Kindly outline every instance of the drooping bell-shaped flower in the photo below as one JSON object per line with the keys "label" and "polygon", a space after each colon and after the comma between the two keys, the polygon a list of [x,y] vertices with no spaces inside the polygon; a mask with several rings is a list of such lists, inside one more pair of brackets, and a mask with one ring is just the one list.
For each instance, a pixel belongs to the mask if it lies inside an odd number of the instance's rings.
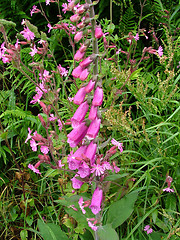
{"label": "drooping bell-shaped flower", "polygon": [[72,181],[72,185],[74,189],[80,189],[83,184],[84,183],[75,177],[78,177],[77,173],[71,180]]}
{"label": "drooping bell-shaped flower", "polygon": [[73,73],[72,71],[72,76],[76,78],[78,78],[82,72],[83,70],[83,68],[79,65],[78,67],[74,68]]}
{"label": "drooping bell-shaped flower", "polygon": [[91,209],[92,213],[96,215],[97,214],[99,213],[101,209],[101,205],[103,196],[103,190],[98,188],[99,187],[97,187],[94,192],[92,197],[91,204],[89,208]]}
{"label": "drooping bell-shaped flower", "polygon": [[86,134],[88,128],[85,124],[85,122],[84,122],[80,124],[79,125],[76,129],[75,127],[67,136],[68,138],[67,142],[71,145],[69,146],[72,147],[72,148],[77,146],[78,143],[83,139]]}
{"label": "drooping bell-shaped flower", "polygon": [[77,158],[81,158],[83,154],[85,154],[87,147],[88,146],[82,146],[76,150],[74,154],[72,151],[70,155],[68,155],[67,160],[69,165],[69,169],[71,170],[74,170],[79,169],[81,162],[82,161],[75,159]]}
{"label": "drooping bell-shaped flower", "polygon": [[83,178],[84,178],[90,175],[91,172],[89,166],[84,162],[83,161],[79,168],[78,173],[82,179]]}
{"label": "drooping bell-shaped flower", "polygon": [[70,19],[72,22],[78,22],[80,20],[81,16],[77,14],[75,14],[71,16]]}
{"label": "drooping bell-shaped flower", "polygon": [[89,73],[88,69],[84,69],[80,75],[79,77],[81,81],[82,79],[82,81],[86,80],[89,74]]}
{"label": "drooping bell-shaped flower", "polygon": [[86,95],[85,87],[81,87],[83,88],[80,88],[74,97],[73,101],[75,103],[73,104],[79,105],[83,102]]}
{"label": "drooping bell-shaped flower", "polygon": [[83,57],[85,54],[85,52],[82,52],[78,50],[74,56],[74,60],[76,61],[80,61]]}
{"label": "drooping bell-shaped flower", "polygon": [[82,39],[83,35],[83,32],[82,31],[78,31],[75,35],[74,37],[74,41],[77,42],[78,42]]}
{"label": "drooping bell-shaped flower", "polygon": [[102,104],[103,100],[103,89],[99,87],[97,87],[94,93],[94,97],[92,103],[92,105],[96,106],[100,106]]}
{"label": "drooping bell-shaped flower", "polygon": [[87,129],[87,133],[86,135],[89,140],[95,139],[99,131],[101,122],[101,119],[95,118],[97,119],[93,120],[89,126],[88,131]]}
{"label": "drooping bell-shaped flower", "polygon": [[90,159],[91,166],[92,165],[93,165],[95,161],[96,152],[97,148],[97,144],[93,143],[93,140],[88,146],[85,153],[86,157]]}
{"label": "drooping bell-shaped flower", "polygon": [[91,79],[85,88],[85,91],[88,93],[90,93],[94,88],[96,82],[95,81],[91,81],[93,80]]}
{"label": "drooping bell-shaped flower", "polygon": [[92,105],[90,110],[88,118],[91,120],[95,120],[97,116],[97,107],[96,107]]}
{"label": "drooping bell-shaped flower", "polygon": [[81,63],[80,61],[79,65],[83,68],[85,68],[89,66],[89,65],[92,61],[90,57],[85,58]]}
{"label": "drooping bell-shaped flower", "polygon": [[71,119],[72,127],[74,128],[78,126],[84,119],[85,116],[89,108],[89,106],[86,100],[85,102],[84,102],[79,106]]}
{"label": "drooping bell-shaped flower", "polygon": [[95,37],[99,39],[100,38],[104,35],[103,34],[101,27],[96,27],[95,32]]}

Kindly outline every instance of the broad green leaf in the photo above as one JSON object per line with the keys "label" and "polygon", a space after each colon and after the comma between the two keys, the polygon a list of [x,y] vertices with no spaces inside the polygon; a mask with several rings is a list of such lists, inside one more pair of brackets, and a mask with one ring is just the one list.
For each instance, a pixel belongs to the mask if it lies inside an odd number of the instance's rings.
{"label": "broad green leaf", "polygon": [[28,234],[27,230],[22,230],[20,233],[21,240],[27,240],[28,236]]}
{"label": "broad green leaf", "polygon": [[119,240],[119,238],[116,231],[114,230],[110,224],[108,224],[104,226],[98,228],[97,233],[97,234],[99,238],[99,240]]}
{"label": "broad green leaf", "polygon": [[61,230],[60,226],[56,225],[52,223],[49,223],[45,224],[42,220],[38,219],[38,227],[40,231],[40,235],[45,239],[43,240],[68,240],[68,238],[66,234]]}
{"label": "broad green leaf", "polygon": [[134,209],[134,204],[137,199],[138,193],[139,192],[135,191],[126,196],[120,200],[116,202],[113,203],[110,207],[108,213],[107,219],[107,223],[113,224],[111,225],[113,226],[111,227],[116,228],[122,224],[132,213]]}
{"label": "broad green leaf", "polygon": [[129,174],[125,173],[123,174],[113,174],[108,176],[103,180],[108,181],[114,181],[123,177],[125,177]]}

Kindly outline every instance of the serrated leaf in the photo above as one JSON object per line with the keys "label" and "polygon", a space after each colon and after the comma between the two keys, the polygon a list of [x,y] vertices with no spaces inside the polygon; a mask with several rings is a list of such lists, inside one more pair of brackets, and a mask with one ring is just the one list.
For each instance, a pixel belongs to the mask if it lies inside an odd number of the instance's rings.
{"label": "serrated leaf", "polygon": [[0,19],[0,25],[2,25],[6,27],[14,27],[15,29],[16,25],[14,22],[5,20],[6,19]]}
{"label": "serrated leaf", "polygon": [[40,35],[38,31],[38,28],[32,24],[26,19],[25,21],[27,26],[28,27],[30,31],[34,33],[35,37],[40,38]]}
{"label": "serrated leaf", "polygon": [[120,200],[116,202],[113,203],[110,207],[108,211],[107,222],[108,223],[112,224],[112,227],[115,228],[116,228],[122,224],[132,213],[134,209],[134,204],[137,199],[138,193],[139,192],[135,191],[126,196]]}
{"label": "serrated leaf", "polygon": [[97,235],[99,236],[99,240],[119,240],[119,238],[116,231],[112,228],[110,224],[108,224],[104,226],[100,226],[97,231]]}
{"label": "serrated leaf", "polygon": [[56,225],[52,223],[49,223],[45,224],[42,220],[38,219],[38,227],[40,231],[40,235],[45,239],[43,240],[68,240],[68,238],[66,234],[61,230],[60,226]]}

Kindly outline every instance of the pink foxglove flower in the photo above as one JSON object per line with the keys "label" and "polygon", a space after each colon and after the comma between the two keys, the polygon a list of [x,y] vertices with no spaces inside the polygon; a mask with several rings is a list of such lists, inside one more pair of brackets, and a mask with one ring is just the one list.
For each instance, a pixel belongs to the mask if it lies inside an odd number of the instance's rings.
{"label": "pink foxglove flower", "polygon": [[122,151],[123,153],[123,147],[122,143],[121,143],[117,141],[113,138],[111,141],[112,144],[116,146],[117,146],[121,153]]}
{"label": "pink foxglove flower", "polygon": [[79,65],[83,68],[84,68],[88,67],[91,62],[92,64],[92,61],[90,57],[85,58],[82,62],[81,61]]}
{"label": "pink foxglove flower", "polygon": [[81,162],[82,161],[75,159],[77,158],[81,159],[83,154],[85,154],[86,148],[88,147],[84,146],[82,146],[78,148],[75,152],[76,153],[71,152],[69,156],[68,154],[67,162],[68,160],[69,168],[70,170],[74,170],[79,169]]}
{"label": "pink foxglove flower", "polygon": [[28,164],[28,168],[29,168],[34,172],[38,174],[41,174],[40,171],[31,164]]}
{"label": "pink foxglove flower", "polygon": [[91,80],[90,80],[86,87],[85,86],[85,91],[88,93],[90,93],[94,88],[96,82]]}
{"label": "pink foxglove flower", "polygon": [[99,213],[101,209],[101,205],[103,196],[103,190],[98,188],[99,187],[97,187],[94,192],[92,198],[90,207],[89,207],[93,213],[94,215],[95,213],[95,215]]}
{"label": "pink foxglove flower", "polygon": [[81,52],[78,50],[74,56],[74,60],[77,61],[79,61],[84,57],[85,53],[86,52]]}
{"label": "pink foxglove flower", "polygon": [[89,108],[89,106],[87,102],[88,101],[86,101],[82,103],[78,108],[71,119],[72,125],[73,128],[77,127],[84,119],[85,116]]}
{"label": "pink foxglove flower", "polygon": [[76,33],[74,37],[74,41],[77,42],[78,42],[82,39],[83,35],[83,33],[84,32],[80,31]]}
{"label": "pink foxglove flower", "polygon": [[161,57],[163,54],[163,50],[162,46],[159,46],[159,47],[157,51],[158,55]]}
{"label": "pink foxglove flower", "polygon": [[41,145],[40,150],[43,154],[48,154],[49,150],[50,149],[46,146],[42,146]]}
{"label": "pink foxglove flower", "polygon": [[72,148],[77,146],[77,145],[85,136],[88,128],[85,124],[84,122],[82,123],[76,128],[75,128],[67,135],[68,139],[67,141],[70,145],[71,148],[72,146]]}
{"label": "pink foxglove flower", "polygon": [[72,75],[73,77],[78,78],[81,74],[83,70],[84,69],[80,66],[77,67],[73,70]]}
{"label": "pink foxglove flower", "polygon": [[81,87],[83,88],[80,88],[74,97],[74,101],[73,99],[74,104],[79,105],[83,102],[86,95],[85,87]]}
{"label": "pink foxglove flower", "polygon": [[71,22],[78,22],[80,20],[81,16],[77,14],[75,14],[70,17]]}
{"label": "pink foxglove flower", "polygon": [[95,120],[97,117],[97,107],[96,107],[92,105],[90,110],[88,118],[91,120]]}
{"label": "pink foxglove flower", "polygon": [[95,139],[99,131],[101,122],[101,119],[95,118],[97,119],[93,120],[89,126],[88,131],[87,129],[87,133],[86,135],[89,140]]}
{"label": "pink foxglove flower", "polygon": [[85,153],[86,157],[90,159],[91,166],[92,165],[93,165],[95,161],[96,152],[97,148],[97,144],[93,143],[93,142],[92,140],[90,144],[89,144]]}
{"label": "pink foxglove flower", "polygon": [[80,75],[79,77],[81,81],[82,79],[82,81],[86,80],[89,74],[89,73],[88,69],[84,69]]}
{"label": "pink foxglove flower", "polygon": [[92,103],[92,105],[96,106],[100,106],[102,104],[103,100],[103,89],[99,87],[97,87],[94,93],[94,97]]}
{"label": "pink foxglove flower", "polygon": [[104,35],[103,34],[101,27],[96,27],[95,32],[95,37],[99,39],[100,38]]}
{"label": "pink foxglove flower", "polygon": [[74,189],[80,189],[83,184],[84,183],[75,177],[78,177],[77,173],[71,180],[72,181],[72,185]]}

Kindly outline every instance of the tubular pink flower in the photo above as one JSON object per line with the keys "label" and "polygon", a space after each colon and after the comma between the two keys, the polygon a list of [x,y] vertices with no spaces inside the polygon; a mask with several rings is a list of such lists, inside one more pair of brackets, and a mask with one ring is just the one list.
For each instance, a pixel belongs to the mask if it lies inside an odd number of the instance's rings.
{"label": "tubular pink flower", "polygon": [[79,61],[84,57],[85,53],[86,52],[82,52],[78,50],[74,56],[74,60],[77,61]]}
{"label": "tubular pink flower", "polygon": [[83,68],[85,68],[89,66],[89,65],[92,61],[90,57],[85,58],[81,63],[80,61],[79,65]]}
{"label": "tubular pink flower", "polygon": [[123,153],[123,144],[117,141],[113,138],[111,141],[112,144],[116,146],[117,146],[121,153],[122,151]]}
{"label": "tubular pink flower", "polygon": [[103,190],[98,188],[99,187],[97,187],[94,192],[92,198],[90,207],[89,207],[93,213],[94,215],[95,213],[95,215],[99,213],[101,209],[101,205],[103,196]]}
{"label": "tubular pink flower", "polygon": [[88,69],[84,69],[80,75],[79,77],[81,81],[82,79],[82,81],[86,80],[89,74]]}
{"label": "tubular pink flower", "polygon": [[29,127],[28,130],[28,135],[25,141],[25,143],[28,143],[26,142],[32,138],[31,134],[32,132],[32,131]]}
{"label": "tubular pink flower", "polygon": [[30,139],[30,145],[32,149],[32,151],[37,151],[37,144],[33,138],[31,141]]}
{"label": "tubular pink flower", "polygon": [[72,127],[74,128],[76,127],[83,121],[86,114],[89,108],[89,106],[87,102],[88,101],[86,101],[82,103],[78,108],[71,119]]}
{"label": "tubular pink flower", "polygon": [[74,189],[80,189],[81,187],[84,183],[75,177],[79,176],[77,174],[70,180],[72,181],[72,185]]}
{"label": "tubular pink flower", "polygon": [[90,80],[86,87],[85,86],[85,91],[88,93],[90,93],[94,88],[96,82],[91,80]]}
{"label": "tubular pink flower", "polygon": [[79,105],[83,102],[86,95],[85,87],[81,87],[83,88],[80,88],[74,97],[73,101],[75,103],[73,104]]}
{"label": "tubular pink flower", "polygon": [[87,129],[87,133],[86,135],[89,140],[95,139],[99,131],[101,122],[101,119],[95,118],[97,119],[93,120],[89,126],[88,131]]}
{"label": "tubular pink flower", "polygon": [[34,33],[30,31],[31,30],[27,27],[28,28],[24,28],[24,30],[19,33],[21,34],[25,37],[24,38],[30,41],[34,39],[35,37]]}
{"label": "tubular pink flower", "polygon": [[90,110],[88,118],[91,120],[95,120],[97,116],[97,107],[96,107],[92,105]]}
{"label": "tubular pink flower", "polygon": [[45,154],[48,154],[49,150],[50,149],[46,146],[41,146],[40,149],[41,152]]}
{"label": "tubular pink flower", "polygon": [[77,42],[78,42],[82,39],[83,35],[83,33],[84,32],[80,31],[76,33],[74,37],[74,41]]}
{"label": "tubular pink flower", "polygon": [[[81,16],[77,14],[75,14],[70,17],[71,22],[78,22],[80,20]],[[69,7],[69,4],[68,5]]]}
{"label": "tubular pink flower", "polygon": [[80,48],[79,49],[80,52],[85,52],[87,48],[87,46],[83,44],[82,44]]}
{"label": "tubular pink flower", "polygon": [[84,122],[82,123],[76,128],[75,128],[67,135],[68,139],[67,141],[70,145],[71,148],[72,146],[72,148],[77,146],[77,145],[85,136],[88,128],[85,124]]}
{"label": "tubular pink flower", "polygon": [[86,157],[90,159],[91,166],[92,165],[93,165],[95,161],[96,152],[97,148],[97,144],[94,144],[93,141],[88,145],[87,149],[85,153]]}
{"label": "tubular pink flower", "polygon": [[104,35],[103,34],[101,27],[96,27],[95,32],[95,37],[99,39],[100,38]]}
{"label": "tubular pink flower", "polygon": [[103,89],[99,87],[97,87],[94,93],[94,97],[92,103],[92,105],[96,106],[100,106],[102,104],[103,100]]}
{"label": "tubular pink flower", "polygon": [[83,70],[84,69],[80,66],[77,67],[73,70],[72,75],[73,77],[78,78],[81,74]]}
{"label": "tubular pink flower", "polygon": [[76,13],[79,14],[85,13],[84,12],[86,9],[84,5],[81,5],[80,7],[76,9]]}

